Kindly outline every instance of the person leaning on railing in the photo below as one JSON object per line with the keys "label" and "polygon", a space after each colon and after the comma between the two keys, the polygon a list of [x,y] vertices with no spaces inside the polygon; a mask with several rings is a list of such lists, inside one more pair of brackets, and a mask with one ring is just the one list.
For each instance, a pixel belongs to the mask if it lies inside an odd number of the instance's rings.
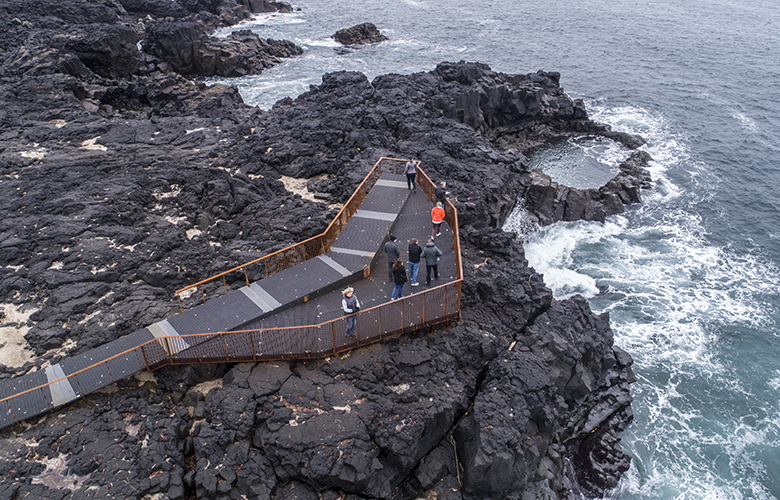
{"label": "person leaning on railing", "polygon": [[356,317],[354,313],[357,313],[360,309],[360,303],[352,287],[349,287],[342,291],[343,298],[342,303],[342,308],[346,316],[346,325],[347,323],[345,334],[348,336],[354,336],[356,333]]}
{"label": "person leaning on railing", "polygon": [[434,193],[435,197],[435,201],[438,203],[444,204],[446,197],[447,192],[446,191],[446,182],[442,181],[439,187],[436,187]]}

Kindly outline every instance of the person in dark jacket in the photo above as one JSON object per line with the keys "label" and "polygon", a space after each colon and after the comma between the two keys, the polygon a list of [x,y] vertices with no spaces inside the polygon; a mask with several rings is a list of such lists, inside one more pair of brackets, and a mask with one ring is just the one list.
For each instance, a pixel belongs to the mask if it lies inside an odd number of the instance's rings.
{"label": "person in dark jacket", "polygon": [[446,182],[442,181],[439,187],[436,188],[434,192],[435,198],[435,202],[444,204],[446,197]]}
{"label": "person in dark jacket", "polygon": [[399,299],[403,297],[403,287],[407,279],[406,273],[404,268],[403,261],[399,258],[393,265],[394,285],[393,292],[392,290],[391,300]]}
{"label": "person in dark jacket", "polygon": [[426,285],[430,287],[431,271],[434,271],[434,279],[438,280],[438,259],[444,254],[434,245],[433,238],[429,238],[425,248],[423,250],[422,256],[426,262]]}
{"label": "person in dark jacket", "polygon": [[389,235],[389,241],[385,245],[384,250],[387,255],[388,261],[388,279],[393,281],[393,263],[400,258],[401,254],[397,244],[397,238],[393,235]]}
{"label": "person in dark jacket", "polygon": [[345,334],[348,336],[354,336],[356,333],[356,316],[354,313],[358,312],[360,308],[360,304],[356,295],[352,287],[349,287],[342,291],[343,298],[342,303],[342,308],[346,317],[346,330]]}
{"label": "person in dark jacket", "polygon": [[422,248],[418,244],[418,238],[413,238],[408,246],[409,268],[409,272],[411,281],[410,285],[414,287],[419,285],[417,278],[420,263],[420,259],[422,252]]}

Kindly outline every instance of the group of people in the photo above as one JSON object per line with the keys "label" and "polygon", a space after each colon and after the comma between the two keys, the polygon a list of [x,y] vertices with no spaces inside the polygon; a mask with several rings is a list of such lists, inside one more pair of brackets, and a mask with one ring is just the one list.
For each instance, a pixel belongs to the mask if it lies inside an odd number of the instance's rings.
{"label": "group of people", "polygon": [[[419,246],[417,238],[413,238],[409,244],[407,251],[409,262],[409,272],[411,279],[410,285],[415,287],[420,285],[417,279],[421,261],[424,259],[426,266],[426,285],[430,286],[431,275],[433,271],[434,279],[438,280],[438,261],[443,254],[435,245],[432,236],[424,247]],[[403,286],[408,281],[406,271],[397,242],[397,238],[393,235],[389,235],[389,240],[385,245],[385,252],[388,257],[388,279],[392,280],[394,284],[391,300],[403,297]]]}
{"label": "group of people", "polygon": [[[438,280],[438,261],[443,254],[434,243],[435,236],[441,236],[441,225],[445,217],[444,205],[446,197],[446,183],[442,182],[434,191],[436,205],[431,211],[432,227],[431,236],[424,247],[420,246],[417,238],[413,238],[410,242],[407,250],[409,266],[409,273],[412,287],[419,287],[418,276],[420,263],[424,260],[426,265],[426,286],[430,286],[432,272],[435,280]],[[388,279],[392,281],[394,285],[390,300],[402,299],[404,286],[408,280],[406,271],[396,236],[390,234],[384,250],[388,258]],[[346,336],[354,336],[356,329],[356,317],[354,313],[360,311],[360,303],[352,287],[348,287],[343,292],[342,308],[347,318]],[[419,163],[411,160],[405,164],[405,172],[407,179],[407,188],[416,192],[416,176]]]}
{"label": "group of people", "polygon": [[[431,237],[434,238],[441,235],[441,225],[445,217],[445,212],[443,207],[446,197],[446,182],[442,181],[440,185],[435,188],[434,195],[436,204],[431,213],[432,223],[432,230]],[[416,192],[416,181],[417,169],[419,165],[419,161],[409,160],[405,166],[405,172],[407,180],[407,188]]]}

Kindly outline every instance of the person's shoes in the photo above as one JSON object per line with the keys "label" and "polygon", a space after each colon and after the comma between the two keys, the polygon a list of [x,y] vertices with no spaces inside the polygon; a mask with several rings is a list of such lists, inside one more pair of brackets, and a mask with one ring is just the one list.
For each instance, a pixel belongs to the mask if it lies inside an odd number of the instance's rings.
{"label": "person's shoes", "polygon": [[413,283],[411,283],[411,286],[419,286],[419,283],[417,282]]}
{"label": "person's shoes", "polygon": [[440,232],[436,234],[436,236],[440,236],[442,234]]}

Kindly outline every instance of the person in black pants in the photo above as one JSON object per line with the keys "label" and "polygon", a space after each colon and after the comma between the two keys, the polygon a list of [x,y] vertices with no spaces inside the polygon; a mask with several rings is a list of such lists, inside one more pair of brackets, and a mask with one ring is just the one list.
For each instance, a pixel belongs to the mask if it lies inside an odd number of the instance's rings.
{"label": "person in black pants", "polygon": [[409,159],[405,166],[405,171],[407,179],[407,183],[408,189],[413,189],[416,193],[416,185],[415,181],[417,170],[419,163]]}
{"label": "person in black pants", "polygon": [[426,286],[430,286],[431,271],[433,270],[434,274],[434,279],[438,280],[438,259],[444,254],[433,244],[433,238],[429,238],[425,248],[423,250],[422,256],[426,261]]}
{"label": "person in black pants", "polygon": [[440,203],[444,205],[446,197],[446,182],[442,181],[439,187],[436,187],[434,192],[435,198],[435,202]]}
{"label": "person in black pants", "polygon": [[395,261],[399,259],[401,254],[397,244],[397,238],[393,235],[389,235],[389,241],[385,245],[384,250],[387,255],[388,261],[388,279],[393,281],[393,265]]}

